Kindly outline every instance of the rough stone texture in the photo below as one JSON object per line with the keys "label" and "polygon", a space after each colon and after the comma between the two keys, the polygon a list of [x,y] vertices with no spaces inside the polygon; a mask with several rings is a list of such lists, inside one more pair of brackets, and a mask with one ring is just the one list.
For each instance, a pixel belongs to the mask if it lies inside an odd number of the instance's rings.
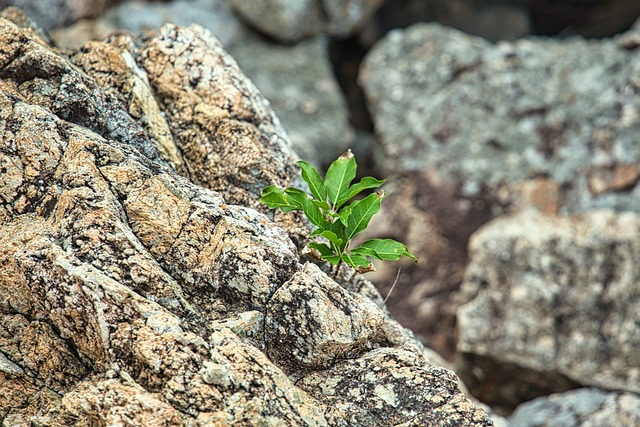
{"label": "rough stone texture", "polygon": [[[198,186],[171,168],[163,142],[175,144],[191,179],[237,189],[248,200],[256,186],[244,177],[286,179],[282,170],[294,169],[283,151],[287,141],[270,109],[212,37],[197,28],[165,27],[164,32],[136,42],[122,35],[102,44],[89,45],[68,59],[46,45],[33,30],[19,27],[4,16],[0,21],[0,387],[0,419],[3,425],[85,426],[89,425],[174,426],[289,425],[318,426],[343,425],[366,404],[395,393],[395,400],[363,425],[379,425],[382,419],[406,420],[412,401],[427,396],[438,403],[419,407],[416,419],[436,419],[435,425],[491,425],[491,421],[462,394],[451,371],[433,367],[413,352],[401,377],[384,376],[386,382],[378,384],[373,379],[333,394],[341,403],[341,413],[333,413],[326,402],[294,383],[309,375],[321,375],[330,382],[346,381],[329,358],[366,369],[374,354],[383,353],[388,360],[404,360],[406,351],[394,345],[393,326],[376,305],[342,289],[313,266],[301,266],[295,246],[285,232],[256,210],[228,203],[220,193]],[[282,307],[287,292],[313,311],[310,323],[306,311]],[[269,337],[286,338],[297,345],[268,352]],[[220,162],[236,174],[205,171],[205,167],[221,167]],[[220,156],[235,147],[249,154]],[[254,153],[266,153],[262,164],[250,155]],[[289,331],[271,330],[270,326],[289,325]],[[237,132],[224,133],[225,127],[235,127]]]}
{"label": "rough stone texture", "polygon": [[[344,426],[358,426],[381,425],[408,426],[482,424],[485,414],[474,408],[457,392],[458,380],[446,369],[433,367],[425,368],[426,361],[421,354],[412,349],[391,351],[385,347],[371,351],[357,359],[348,360],[337,363],[328,370],[317,371],[303,378],[297,385],[327,405],[327,418],[342,420],[335,425]],[[423,387],[427,382],[434,387]],[[421,393],[415,393],[410,390],[421,390]]]}
{"label": "rough stone texture", "polygon": [[277,290],[271,299],[266,319],[267,335],[267,348],[269,356],[285,360],[290,359],[292,366],[317,369],[329,367],[338,359],[346,358],[350,355],[362,353],[363,349],[383,339],[383,312],[372,302],[363,298],[358,298],[355,304],[348,292],[330,279],[315,265],[307,264],[304,269],[294,276]]}
{"label": "rough stone texture", "polygon": [[159,28],[167,21],[181,26],[196,22],[212,32],[239,63],[243,71],[256,85],[268,100],[286,130],[296,155],[320,167],[326,167],[351,145],[355,136],[349,124],[346,102],[337,83],[329,58],[327,38],[320,36],[289,46],[277,44],[259,37],[243,26],[234,15],[225,1],[210,2],[206,1],[174,1],[166,3],[126,2],[113,8],[101,19],[94,21],[94,28],[87,28],[84,22],[71,29],[54,33],[53,37],[59,45],[79,48],[90,38],[99,40],[104,38],[117,27],[136,33]]}
{"label": "rough stone texture", "polygon": [[459,352],[482,356],[498,363],[496,370],[484,373],[500,379],[500,363],[508,363],[539,372],[540,376],[561,374],[580,384],[640,393],[640,360],[637,349],[640,345],[640,290],[637,285],[640,279],[640,216],[630,212],[595,211],[567,218],[546,216],[529,209],[519,214],[495,220],[474,234],[470,243],[470,260],[463,285],[463,299],[466,303],[458,310]]}
{"label": "rough stone texture", "polygon": [[[534,207],[549,214],[583,211],[603,207],[640,212],[640,150],[635,138],[640,130],[638,27],[617,38],[598,41],[530,39],[495,44],[434,24],[422,24],[389,33],[366,57],[359,76],[370,106],[378,139],[373,146],[375,165],[383,170],[390,183],[399,183],[386,191],[389,195],[381,214],[373,219],[370,236],[386,235],[407,243],[421,261],[418,265],[405,264],[389,304],[392,313],[411,328],[428,345],[452,360],[455,352],[455,315],[459,303],[455,298],[464,274],[468,238],[478,227],[494,217],[521,207]],[[374,282],[386,285],[383,294],[395,280],[396,268],[382,268],[373,277]]]}
{"label": "rough stone texture", "polygon": [[144,46],[140,51],[140,59],[168,122],[176,144],[182,151],[191,171],[191,178],[195,183],[221,192],[227,201],[254,207],[264,186],[274,183],[285,185],[291,182],[297,174],[285,132],[266,100],[257,89],[241,72],[236,62],[210,33],[197,26],[183,28],[168,24],[144,42]]}
{"label": "rough stone texture", "polygon": [[552,179],[561,187],[562,211],[579,211],[595,207],[605,207],[640,211],[640,150],[635,137],[640,130],[640,103],[639,90],[640,57],[634,47],[617,40],[586,41],[579,38],[562,41],[531,39],[493,45],[487,42],[435,24],[418,24],[404,31],[393,31],[368,54],[360,77],[370,104],[379,141],[376,160],[389,173],[416,170],[429,171],[459,185],[465,196],[477,195],[487,190],[495,194],[502,190],[507,203],[517,197],[519,182],[543,176]]}
{"label": "rough stone texture", "polygon": [[357,30],[371,15],[380,4],[382,0],[229,0],[239,15],[253,26],[273,38],[286,42],[293,42],[307,36],[316,35],[321,32],[328,32],[335,35],[345,36]]}
{"label": "rough stone texture", "polygon": [[603,427],[640,425],[640,397],[636,394],[620,392],[610,392],[594,389],[582,389],[541,398],[525,403],[519,407],[509,419],[509,427]]}

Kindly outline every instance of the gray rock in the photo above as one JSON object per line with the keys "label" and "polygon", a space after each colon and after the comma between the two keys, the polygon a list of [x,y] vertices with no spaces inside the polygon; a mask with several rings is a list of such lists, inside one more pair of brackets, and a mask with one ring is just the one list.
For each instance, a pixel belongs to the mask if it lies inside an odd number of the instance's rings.
{"label": "gray rock", "polygon": [[[331,280],[314,264],[305,264],[304,268],[276,291],[270,301],[265,323],[266,329],[268,354],[273,359],[284,361],[288,364],[297,365],[306,368],[322,369],[332,365],[338,359],[348,358],[352,355],[361,353],[383,339],[382,326],[384,314],[373,302],[357,296],[351,297],[347,291]],[[297,313],[304,313],[300,324]]]}
{"label": "gray rock", "polygon": [[348,113],[346,103],[334,75],[329,59],[328,40],[321,36],[289,46],[279,45],[262,40],[246,32],[229,46],[229,50],[245,73],[256,85],[271,104],[286,130],[297,155],[318,167],[326,167],[350,146],[354,139],[354,133],[348,122]]}
{"label": "gray rock", "polygon": [[622,427],[640,425],[640,398],[637,394],[593,389],[580,389],[573,391],[539,398],[521,405],[509,419],[509,427]]}
{"label": "gray rock", "polygon": [[138,0],[134,0],[121,3],[108,10],[101,19],[109,23],[116,28],[121,28],[136,33],[157,29],[167,23],[171,23],[182,26],[186,26],[196,23],[212,32],[221,43],[225,46],[236,38],[242,30],[242,26],[231,10],[227,0],[175,0],[168,2],[150,2]]}
{"label": "gray rock", "polygon": [[560,373],[579,384],[640,393],[640,361],[637,350],[640,345],[640,293],[637,284],[640,279],[640,269],[637,261],[640,257],[640,216],[630,212],[595,211],[572,217],[551,217],[529,210],[512,216],[496,219],[473,235],[469,246],[470,258],[462,288],[464,304],[458,311],[459,351],[496,361],[496,369],[500,371],[500,363],[513,364],[539,373],[539,378],[554,378]]}
{"label": "gray rock", "polygon": [[[457,380],[448,370],[431,366],[427,375],[434,388],[428,389],[421,386],[421,381],[415,382],[415,374],[423,370],[426,361],[420,353],[411,348],[401,349],[391,352],[385,348],[380,348],[371,351],[358,358],[338,362],[329,369],[316,371],[303,378],[296,384],[327,406],[326,417],[334,422],[336,426],[372,426],[383,425],[406,426],[436,426],[487,425],[494,425],[486,420],[484,412],[463,399],[458,400],[464,396],[458,392]],[[422,391],[418,393],[407,393],[416,388]]]}
{"label": "gray rock", "polygon": [[355,31],[376,9],[380,4],[382,0],[230,0],[236,12],[257,29],[273,38],[287,42],[297,41],[307,36],[313,36],[323,32],[328,32],[335,35],[345,36]]}
{"label": "gray rock", "polygon": [[435,24],[419,24],[402,31],[393,31],[370,51],[361,70],[360,79],[370,104],[379,143],[374,155],[377,164],[389,173],[413,170],[433,173],[445,180],[460,185],[463,195],[474,196],[486,191],[511,203],[520,196],[519,182],[541,176],[550,177],[561,189],[562,211],[579,211],[599,207],[640,211],[640,150],[635,137],[640,131],[640,99],[637,94],[640,57],[618,40],[587,41],[580,38],[558,41],[547,39],[525,39],[513,43],[503,42],[496,45]]}
{"label": "gray rock", "polygon": [[22,9],[27,16],[36,22],[46,30],[50,30],[71,24],[83,18],[92,18],[97,16],[117,0],[94,0],[90,1],[80,0],[58,0],[44,1],[22,0],[0,0],[0,9],[12,6]]}

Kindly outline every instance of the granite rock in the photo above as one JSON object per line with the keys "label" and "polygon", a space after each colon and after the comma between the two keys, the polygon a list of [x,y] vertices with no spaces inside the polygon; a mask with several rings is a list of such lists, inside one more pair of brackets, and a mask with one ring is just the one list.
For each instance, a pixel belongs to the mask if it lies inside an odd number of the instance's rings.
{"label": "granite rock", "polygon": [[[122,34],[65,56],[38,37],[37,31],[18,25],[5,14],[0,20],[2,72],[0,76],[0,404],[0,418],[5,425],[75,426],[121,424],[135,426],[346,425],[352,414],[362,414],[362,402],[386,401],[395,389],[396,399],[362,425],[378,425],[387,418],[411,425],[412,419],[433,419],[436,425],[491,425],[490,419],[461,392],[454,374],[423,359],[409,335],[399,339],[381,308],[365,296],[349,293],[313,266],[302,266],[296,247],[285,231],[253,208],[261,182],[283,183],[294,170],[286,136],[270,108],[211,34],[199,28],[167,27],[138,41]],[[377,385],[375,378],[333,394],[345,410],[336,414],[326,402],[296,383],[312,374],[321,375],[329,382],[350,381],[337,366],[341,362],[367,370],[374,354],[393,360],[408,359],[406,368]],[[272,351],[268,340],[284,338],[297,345]],[[289,292],[301,302],[300,310],[282,306]],[[408,411],[406,407],[428,395],[435,403]],[[305,307],[314,307],[314,323],[309,321]]]}
{"label": "granite rock", "polygon": [[640,396],[630,393],[585,388],[560,394],[539,398],[521,405],[509,419],[509,426],[514,427],[601,427],[628,426],[640,424]]}
{"label": "granite rock", "polygon": [[635,47],[624,42],[634,31],[615,39],[589,40],[574,38],[562,41],[532,38],[496,44],[435,24],[417,24],[403,31],[393,31],[370,51],[361,70],[360,79],[369,101],[379,142],[375,154],[376,163],[388,174],[409,171],[430,172],[459,186],[462,194],[469,197],[488,192],[508,203],[515,203],[521,195],[522,182],[542,177],[553,180],[560,189],[560,212],[572,212],[595,208],[608,208],[640,211],[640,151],[634,137],[640,129],[640,105],[637,94],[640,60]]}
{"label": "granite rock", "polygon": [[[501,364],[513,365],[536,372],[540,379],[547,378],[562,391],[571,387],[571,383],[557,381],[562,375],[576,384],[640,393],[640,361],[636,350],[640,344],[640,292],[637,286],[640,275],[637,261],[640,257],[640,218],[633,212],[594,211],[570,217],[547,216],[529,209],[520,213],[494,220],[474,234],[470,243],[470,258],[462,288],[462,305],[458,311],[458,352],[475,356],[464,360],[472,364],[465,369],[467,373],[478,372],[476,359],[483,358],[495,362],[494,368],[481,374],[486,377],[494,376],[493,384],[517,381],[516,375],[500,376]],[[473,390],[472,381],[465,381]]]}

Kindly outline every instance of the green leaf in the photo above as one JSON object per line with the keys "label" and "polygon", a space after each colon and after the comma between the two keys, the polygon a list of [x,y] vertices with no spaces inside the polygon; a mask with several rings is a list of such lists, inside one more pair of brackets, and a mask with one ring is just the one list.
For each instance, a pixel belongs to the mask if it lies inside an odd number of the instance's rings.
{"label": "green leaf", "polygon": [[362,267],[366,267],[370,265],[370,263],[364,255],[357,253],[353,253],[348,254],[344,253],[341,255],[341,259],[350,266],[354,268],[361,266]]}
{"label": "green leaf", "polygon": [[349,187],[345,195],[339,199],[335,206],[335,210],[340,209],[340,207],[364,190],[368,189],[377,188],[384,184],[385,180],[379,180],[375,178],[371,177],[364,177],[357,183]]}
{"label": "green leaf", "polygon": [[312,201],[307,193],[299,189],[290,187],[285,190],[285,196],[291,202],[289,203],[300,205],[299,209],[302,209],[306,216],[312,224],[322,228],[326,228],[327,221],[325,220],[324,216],[320,210]]}
{"label": "green leaf", "polygon": [[329,230],[317,228],[311,235],[311,237],[321,236],[326,238],[333,244],[338,248],[342,248],[344,241],[334,232]]}
{"label": "green leaf", "polygon": [[376,193],[372,193],[364,199],[351,203],[348,207],[351,211],[349,216],[346,219],[345,239],[349,240],[357,234],[365,230],[372,216],[379,212],[382,197]]}
{"label": "green leaf", "polygon": [[319,202],[326,202],[327,196],[327,191],[323,183],[323,179],[316,169],[310,164],[301,160],[297,162],[297,163],[301,169],[301,175],[303,179],[309,186],[311,192],[315,198]]}
{"label": "green leaf", "polygon": [[309,247],[318,251],[321,255],[323,259],[329,262],[333,265],[337,265],[341,258],[335,254],[327,245],[323,243],[318,243],[312,242],[309,243]]}
{"label": "green leaf", "polygon": [[364,242],[358,247],[353,249],[351,252],[360,254],[382,260],[399,260],[402,256],[406,256],[417,262],[417,258],[409,252],[407,246],[392,239],[371,239]]}
{"label": "green leaf", "polygon": [[273,185],[263,188],[261,195],[260,202],[264,204],[271,209],[280,208],[284,212],[288,212],[302,209],[302,205],[295,200],[288,197],[285,191]]}
{"label": "green leaf", "polygon": [[327,213],[330,209],[330,205],[325,201],[319,201],[315,199],[313,199],[312,202],[322,210],[327,211]]}
{"label": "green leaf", "polygon": [[337,205],[338,201],[345,197],[350,184],[356,176],[356,169],[357,167],[355,158],[351,157],[352,158],[339,158],[330,165],[327,171],[324,182],[330,202],[335,206]]}

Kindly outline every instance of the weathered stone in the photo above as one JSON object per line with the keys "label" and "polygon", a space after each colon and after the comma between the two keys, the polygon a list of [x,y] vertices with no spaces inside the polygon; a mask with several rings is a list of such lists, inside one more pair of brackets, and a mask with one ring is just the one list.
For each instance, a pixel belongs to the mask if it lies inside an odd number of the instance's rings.
{"label": "weathered stone", "polygon": [[640,218],[632,212],[619,213],[596,211],[566,218],[546,216],[534,211],[526,211],[509,217],[497,219],[473,235],[470,245],[470,259],[463,286],[464,304],[458,311],[459,351],[488,358],[498,363],[510,363],[538,372],[540,376],[561,374],[580,384],[640,392],[640,361],[637,350],[640,345],[640,291],[637,286],[640,270],[637,261],[640,257]]}
{"label": "weathered stone", "polygon": [[[124,424],[133,426],[180,425],[222,426],[241,425],[347,425],[325,403],[294,383],[303,376],[320,373],[331,381],[341,381],[323,370],[339,360],[365,368],[369,359],[362,354],[378,345],[387,357],[402,358],[403,351],[385,337],[384,313],[372,302],[346,292],[313,266],[302,268],[296,248],[285,232],[256,210],[228,203],[220,193],[199,186],[175,172],[183,164],[191,178],[254,205],[262,181],[286,180],[295,169],[287,150],[286,136],[266,103],[210,35],[197,28],[165,27],[164,32],[136,42],[124,35],[90,45],[71,56],[87,73],[44,42],[37,33],[0,18],[2,42],[0,52],[0,368],[0,417],[4,425],[74,426]],[[431,405],[422,414],[440,425],[492,425],[459,391],[454,375],[412,355],[412,370],[399,380],[367,383],[367,387],[384,391],[397,386],[397,407],[407,409],[416,396],[439,393],[441,377],[447,379],[442,405],[460,410],[446,413]],[[305,312],[279,306],[288,293],[297,295],[302,307],[314,306],[323,324],[311,334],[297,334],[307,342],[277,354],[310,355],[296,360],[268,356],[269,333],[282,338],[282,329],[268,329],[266,324],[289,326],[291,337],[310,324]],[[380,417],[406,419],[405,412],[390,405]],[[234,152],[240,139],[246,156]],[[345,322],[354,328],[342,334]]]}
{"label": "weathered stone", "polygon": [[[575,38],[565,40],[531,39],[494,44],[436,24],[420,24],[390,33],[368,53],[360,73],[360,81],[368,98],[379,143],[373,145],[375,166],[383,170],[392,186],[387,189],[388,198],[379,217],[373,217],[370,236],[387,235],[408,244],[421,261],[418,265],[405,264],[390,300],[390,311],[401,321],[412,328],[422,340],[451,360],[455,351],[455,315],[459,303],[455,297],[465,272],[467,239],[478,227],[494,217],[521,207],[534,207],[549,214],[579,212],[602,207],[640,212],[640,188],[636,165],[640,163],[640,152],[634,136],[640,129],[637,77],[640,63],[632,42],[635,29],[615,39],[591,41]],[[397,270],[383,266],[373,279],[387,290],[394,281]]]}
{"label": "weathered stone", "polygon": [[640,397],[635,394],[586,388],[541,398],[522,404],[509,419],[509,427],[589,427],[628,426],[640,425]]}
{"label": "weathered stone", "polygon": [[[354,426],[398,425],[407,426],[442,425],[456,425],[485,426],[486,421],[484,412],[476,408],[459,391],[456,377],[444,368],[428,367],[428,363],[421,354],[413,349],[399,349],[392,351],[384,347],[372,351],[357,359],[347,360],[339,362],[329,369],[314,372],[301,379],[297,385],[327,405],[325,416],[338,426]],[[424,387],[425,383],[433,384],[433,388]],[[409,390],[422,390],[418,394]]]}
{"label": "weathered stone", "polygon": [[229,0],[239,15],[257,29],[274,38],[286,42],[291,42],[299,40],[307,36],[312,36],[324,31],[336,35],[345,36],[357,29],[376,9],[380,4],[382,0],[277,0],[273,1],[261,0]]}
{"label": "weathered stone", "polygon": [[578,38],[560,41],[545,39],[526,39],[511,43],[504,42],[496,45],[435,24],[420,24],[403,31],[394,31],[370,51],[359,76],[369,100],[380,145],[374,154],[378,164],[389,173],[419,170],[436,174],[460,187],[466,197],[489,192],[511,204],[518,196],[518,186],[522,181],[543,176],[554,180],[562,191],[562,211],[580,211],[596,207],[604,207],[640,211],[640,189],[637,171],[630,169],[640,161],[640,151],[634,137],[640,129],[640,102],[637,95],[640,58],[616,39],[589,41]]}
{"label": "weathered stone", "polygon": [[268,353],[272,359],[292,362],[304,368],[322,369],[331,366],[337,359],[352,358],[383,339],[382,328],[384,314],[374,303],[356,295],[352,296],[335,282],[330,279],[313,264],[306,264],[302,270],[279,288],[270,300],[265,323]]}

